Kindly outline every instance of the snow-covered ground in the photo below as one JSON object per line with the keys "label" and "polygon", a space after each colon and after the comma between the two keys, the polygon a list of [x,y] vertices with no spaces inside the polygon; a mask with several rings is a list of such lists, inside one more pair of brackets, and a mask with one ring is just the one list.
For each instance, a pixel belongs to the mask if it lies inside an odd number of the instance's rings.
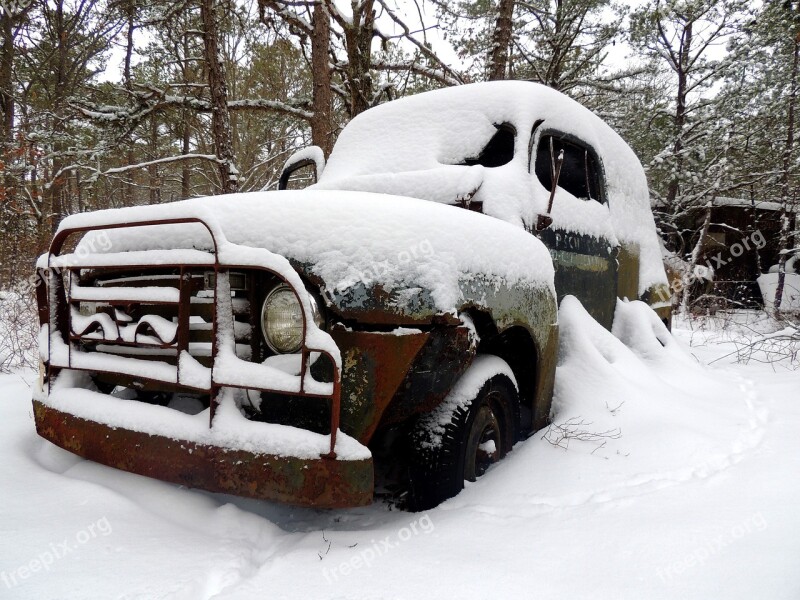
{"label": "snow-covered ground", "polygon": [[380,503],[361,509],[333,511],[304,510],[184,489],[81,460],[36,437],[30,406],[30,370],[0,378],[0,598],[40,600],[70,598],[104,599],[397,598],[689,598],[798,599],[800,591],[800,373],[790,357],[767,363],[762,351],[740,365],[743,335],[760,339],[771,327],[748,312],[735,319],[677,323],[673,338],[637,303],[620,307],[613,336],[592,322],[577,303],[566,301],[560,314],[562,343],[555,402],[557,426],[518,445],[508,457],[455,498],[426,513],[407,514]]}

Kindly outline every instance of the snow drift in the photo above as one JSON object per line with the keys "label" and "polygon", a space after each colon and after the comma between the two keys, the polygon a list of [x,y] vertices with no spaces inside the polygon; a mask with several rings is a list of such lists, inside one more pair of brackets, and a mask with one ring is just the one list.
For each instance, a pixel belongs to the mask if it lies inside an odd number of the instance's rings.
{"label": "snow drift", "polygon": [[507,505],[509,512],[540,504],[569,505],[608,500],[651,491],[696,478],[706,478],[733,465],[761,443],[767,414],[758,404],[752,384],[743,378],[712,371],[688,354],[649,307],[641,302],[618,302],[612,333],[594,321],[577,299],[569,295],[561,303],[559,314],[559,355],[550,426],[521,445],[489,473],[447,504],[454,506],[489,503]]}

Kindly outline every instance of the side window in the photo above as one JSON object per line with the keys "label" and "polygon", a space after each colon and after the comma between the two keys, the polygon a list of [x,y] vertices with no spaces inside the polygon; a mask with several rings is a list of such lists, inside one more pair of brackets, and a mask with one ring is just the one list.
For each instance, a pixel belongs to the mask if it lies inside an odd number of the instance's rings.
{"label": "side window", "polygon": [[535,172],[539,181],[548,191],[552,190],[556,169],[556,160],[563,149],[564,157],[558,181],[558,186],[577,198],[597,201],[601,203],[605,202],[604,183],[600,166],[594,154],[590,149],[572,141],[546,134],[541,136],[536,152],[535,161]]}
{"label": "side window", "polygon": [[467,158],[462,164],[469,166],[480,165],[488,168],[492,168],[502,166],[508,163],[513,159],[514,153],[516,132],[513,126],[506,123],[496,125],[497,131],[487,143],[477,158]]}

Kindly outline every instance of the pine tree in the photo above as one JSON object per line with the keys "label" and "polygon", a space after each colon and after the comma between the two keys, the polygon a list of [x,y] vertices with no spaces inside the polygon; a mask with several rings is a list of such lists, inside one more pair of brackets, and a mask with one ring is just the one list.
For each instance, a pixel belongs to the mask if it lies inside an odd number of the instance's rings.
{"label": "pine tree", "polygon": [[609,0],[498,0],[496,4],[485,0],[438,0],[436,4],[447,31],[462,59],[470,62],[471,79],[525,79],[539,82],[579,98],[598,88],[608,89],[617,81],[631,74],[628,70],[614,71],[605,64],[608,50],[622,35],[623,9]]}
{"label": "pine tree", "polygon": [[[640,56],[667,82],[662,96],[655,95],[653,106],[643,108],[649,113],[649,134],[661,147],[655,155],[647,157],[648,176],[657,208],[656,215],[663,233],[671,239],[674,248],[688,263],[688,271],[694,272],[706,243],[714,201],[732,189],[729,156],[732,141],[722,123],[727,119],[723,97],[715,90],[737,57],[736,53],[725,53],[719,49],[742,34],[741,26],[746,16],[745,5],[737,0],[653,0],[632,14],[630,39]],[[681,292],[681,306],[686,309],[689,299],[688,285]],[[681,228],[689,221],[696,223],[695,230],[687,232]],[[689,247],[681,246],[687,238],[692,241]]]}

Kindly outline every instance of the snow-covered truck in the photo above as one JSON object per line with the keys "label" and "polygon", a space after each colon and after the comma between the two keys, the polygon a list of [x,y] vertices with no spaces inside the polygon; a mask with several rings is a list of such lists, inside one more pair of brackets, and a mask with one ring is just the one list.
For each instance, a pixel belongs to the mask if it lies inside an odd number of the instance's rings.
{"label": "snow-covered truck", "polygon": [[279,187],[285,188],[297,169],[310,167],[317,182],[305,189],[234,194],[73,215],[63,221],[48,252],[38,261],[41,375],[33,402],[38,434],[71,452],[106,465],[192,487],[307,506],[340,507],[368,504],[374,498],[375,474],[405,482],[407,507],[422,510],[452,496],[549,420],[557,356],[558,301],[575,294],[597,321],[610,328],[618,299],[643,299],[667,322],[670,317],[666,282],[643,169],[631,149],[597,116],[556,91],[529,82],[492,82],[432,91],[374,107],[354,119],[341,134],[327,164],[318,148],[305,149],[288,160]]}

